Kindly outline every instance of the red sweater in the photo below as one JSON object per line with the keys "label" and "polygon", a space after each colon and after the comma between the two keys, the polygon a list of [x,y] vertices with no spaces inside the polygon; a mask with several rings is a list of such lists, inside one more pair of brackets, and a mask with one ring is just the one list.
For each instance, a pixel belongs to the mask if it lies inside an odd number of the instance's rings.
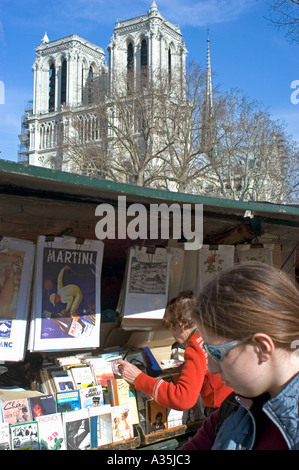
{"label": "red sweater", "polygon": [[233,390],[225,386],[218,375],[213,375],[209,373],[207,366],[207,358],[202,346],[203,341],[199,333],[195,333],[188,341],[184,356],[184,362],[179,379],[176,384],[170,383],[162,379],[157,379],[149,376],[143,373],[139,374],[135,382],[135,388],[147,394],[160,404],[169,408],[179,410],[184,410],[191,409],[196,403],[200,394],[205,407],[218,408],[222,402]]}

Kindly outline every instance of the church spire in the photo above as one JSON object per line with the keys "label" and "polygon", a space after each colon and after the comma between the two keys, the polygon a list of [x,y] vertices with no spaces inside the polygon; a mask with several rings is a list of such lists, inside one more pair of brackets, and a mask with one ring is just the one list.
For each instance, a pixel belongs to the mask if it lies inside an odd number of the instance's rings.
{"label": "church spire", "polygon": [[206,70],[206,83],[205,98],[203,107],[202,122],[202,146],[205,153],[210,156],[217,157],[216,140],[216,130],[214,108],[213,96],[212,77],[211,66],[210,47],[209,28],[207,31],[207,47]]}
{"label": "church spire", "polygon": [[152,4],[148,12],[150,14],[155,13],[159,13],[159,11],[156,3],[155,0],[153,0]]}
{"label": "church spire", "polygon": [[207,51],[206,72],[206,108],[207,116],[210,117],[213,113],[213,98],[212,77],[211,67],[210,48],[209,29],[207,29]]}

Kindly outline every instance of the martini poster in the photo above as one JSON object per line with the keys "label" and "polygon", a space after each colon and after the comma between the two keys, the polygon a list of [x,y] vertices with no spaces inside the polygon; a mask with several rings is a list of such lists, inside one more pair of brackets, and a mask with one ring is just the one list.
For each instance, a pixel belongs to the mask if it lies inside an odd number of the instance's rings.
{"label": "martini poster", "polygon": [[31,337],[33,350],[49,350],[72,349],[99,347],[101,313],[100,308],[101,273],[103,253],[103,243],[99,241],[86,240],[79,246],[74,238],[56,238],[49,243],[43,236],[38,239],[36,266],[35,291],[34,299],[32,332]]}

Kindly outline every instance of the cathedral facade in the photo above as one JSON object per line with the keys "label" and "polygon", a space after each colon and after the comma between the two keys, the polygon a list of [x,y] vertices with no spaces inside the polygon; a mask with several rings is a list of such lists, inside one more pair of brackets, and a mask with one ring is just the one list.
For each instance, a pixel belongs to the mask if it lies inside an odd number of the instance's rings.
{"label": "cathedral facade", "polygon": [[92,113],[98,99],[105,100],[110,106],[115,95],[129,90],[128,86],[135,88],[141,87],[144,79],[152,80],[164,73],[174,82],[183,84],[186,71],[186,50],[180,28],[162,17],[154,0],[146,14],[138,17],[117,22],[105,54],[104,49],[74,34],[58,40],[50,41],[46,33],[36,51],[36,59],[33,66],[34,77],[33,98],[33,108],[27,119],[29,134],[28,164],[72,171],[64,152],[64,141],[71,138],[79,130],[73,126],[74,115],[81,120],[81,132],[88,128],[89,138],[95,141],[102,140],[96,115]]}

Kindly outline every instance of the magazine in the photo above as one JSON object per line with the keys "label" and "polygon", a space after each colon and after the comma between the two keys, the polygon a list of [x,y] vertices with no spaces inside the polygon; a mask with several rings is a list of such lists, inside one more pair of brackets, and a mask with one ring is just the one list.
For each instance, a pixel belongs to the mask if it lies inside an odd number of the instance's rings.
{"label": "magazine", "polygon": [[32,242],[5,237],[0,240],[0,360],[16,362],[24,359],[26,347],[26,339],[30,297],[35,253],[35,246]]}
{"label": "magazine", "polygon": [[100,323],[101,319],[100,298],[101,274],[104,243],[98,240],[86,240],[80,244],[74,237],[55,237],[52,241],[41,235],[38,239],[37,246],[32,317],[30,333],[30,349],[34,351],[43,351],[73,349],[95,348],[100,346]]}

